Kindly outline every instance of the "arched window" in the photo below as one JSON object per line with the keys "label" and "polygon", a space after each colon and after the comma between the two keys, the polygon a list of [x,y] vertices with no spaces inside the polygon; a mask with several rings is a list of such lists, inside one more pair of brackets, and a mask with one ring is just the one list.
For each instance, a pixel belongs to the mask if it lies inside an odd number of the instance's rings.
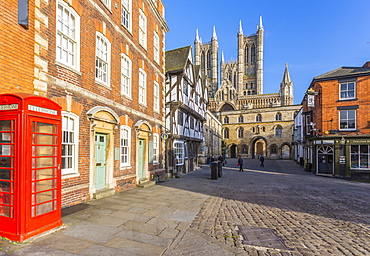
{"label": "arched window", "polygon": [[226,116],[224,118],[224,124],[228,124],[229,122],[229,118],[230,117]]}
{"label": "arched window", "polygon": [[248,91],[248,95],[252,94],[250,93],[252,92]]}
{"label": "arched window", "polygon": [[244,134],[244,130],[241,126],[238,130],[238,138],[243,138]]}
{"label": "arched window", "polygon": [[242,145],[242,153],[244,154],[248,154],[248,146],[246,145]]}
{"label": "arched window", "polygon": [[277,113],[275,117],[276,122],[277,121],[281,121],[282,119],[282,114],[281,113]]}
{"label": "arched window", "polygon": [[237,84],[237,77],[235,72],[234,75],[234,82],[233,80],[234,84],[234,88],[236,88]]}
{"label": "arched window", "polygon": [[210,69],[211,67],[211,54],[209,50],[207,53],[207,69]]}
{"label": "arched window", "polygon": [[255,57],[256,53],[256,48],[254,44],[251,49],[251,61],[253,64],[256,60],[256,55]]}
{"label": "arched window", "polygon": [[249,50],[248,46],[246,46],[245,51],[245,63],[249,63]]}
{"label": "arched window", "polygon": [[244,90],[243,95],[246,96],[246,91],[245,92]]}
{"label": "arched window", "polygon": [[229,92],[229,99],[232,100],[233,100],[233,95],[231,89]]}
{"label": "arched window", "polygon": [[256,118],[256,122],[262,122],[262,115],[261,114],[257,114]]}
{"label": "arched window", "polygon": [[224,130],[224,139],[229,139],[229,130],[230,129],[226,128]]}
{"label": "arched window", "polygon": [[265,127],[263,125],[262,130],[262,132],[265,132]]}
{"label": "arched window", "polygon": [[201,68],[203,72],[204,75],[206,62],[205,58],[205,54],[206,53],[202,52],[201,57]]}
{"label": "arched window", "polygon": [[243,123],[244,121],[244,119],[242,115],[240,115],[238,119],[239,124],[240,123]]}
{"label": "arched window", "polygon": [[275,132],[275,137],[277,138],[281,138],[282,136],[282,128],[279,124],[277,127],[276,125]]}
{"label": "arched window", "polygon": [[252,127],[252,131],[254,134],[256,130],[255,127]]}
{"label": "arched window", "polygon": [[277,145],[273,144],[272,146],[271,144],[270,150],[270,154],[277,154]]}

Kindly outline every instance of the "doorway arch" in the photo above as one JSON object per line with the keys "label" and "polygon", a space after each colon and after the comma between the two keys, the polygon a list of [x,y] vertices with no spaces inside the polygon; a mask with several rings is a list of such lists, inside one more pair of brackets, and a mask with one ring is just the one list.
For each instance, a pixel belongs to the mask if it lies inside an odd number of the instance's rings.
{"label": "doorway arch", "polygon": [[282,159],[290,159],[290,154],[291,150],[289,145],[285,144],[283,145],[282,145],[281,149],[281,153]]}
{"label": "doorway arch", "polygon": [[266,151],[267,146],[267,142],[266,142],[265,138],[261,137],[257,137],[253,140],[251,149],[252,157],[252,158],[256,158],[258,156],[262,156],[260,155],[267,156]]}
{"label": "doorway arch", "polygon": [[237,156],[237,146],[236,144],[232,144],[230,147],[230,158],[236,158]]}

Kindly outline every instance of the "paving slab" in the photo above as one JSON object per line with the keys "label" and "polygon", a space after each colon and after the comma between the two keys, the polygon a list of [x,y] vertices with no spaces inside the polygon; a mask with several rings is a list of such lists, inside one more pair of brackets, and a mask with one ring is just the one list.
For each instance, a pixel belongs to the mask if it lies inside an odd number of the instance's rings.
{"label": "paving slab", "polygon": [[75,237],[67,236],[64,235],[59,232],[57,232],[41,238],[34,241],[34,244],[42,246],[46,246],[54,249],[64,251],[70,253],[78,253],[93,244],[92,242],[84,240],[85,239],[79,239]]}
{"label": "paving slab", "polygon": [[95,244],[93,244],[84,250],[79,253],[78,255],[82,255],[101,256],[113,256],[117,255],[128,256],[143,256],[140,254],[136,254],[132,252],[128,251],[120,250],[115,248],[111,248],[106,246]]}
{"label": "paving slab", "polygon": [[79,238],[97,243],[105,243],[110,240],[118,233],[122,231],[122,229],[114,227],[107,226],[85,221],[80,221],[82,222],[77,223],[74,225],[68,226],[70,227],[63,230],[59,232],[62,234],[68,236]]}
{"label": "paving slab", "polygon": [[151,256],[155,255],[159,255],[164,251],[165,247],[161,247],[148,244],[135,241],[126,239],[119,237],[115,237],[110,241],[105,244],[105,246],[113,248],[116,248],[123,251],[133,253],[131,254],[144,255]]}
{"label": "paving slab", "polygon": [[172,242],[172,238],[166,238],[158,236],[146,234],[146,233],[139,232],[127,230],[125,230],[115,235],[118,237],[143,243],[157,246],[166,248]]}

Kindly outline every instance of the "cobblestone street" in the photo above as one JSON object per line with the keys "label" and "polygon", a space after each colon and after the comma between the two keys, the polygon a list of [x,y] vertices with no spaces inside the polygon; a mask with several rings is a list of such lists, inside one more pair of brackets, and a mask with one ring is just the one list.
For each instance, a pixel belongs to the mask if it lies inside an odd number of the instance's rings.
{"label": "cobblestone street", "polygon": [[[370,255],[370,208],[369,204],[370,192],[370,184],[316,176],[304,172],[302,168],[288,160],[265,160],[265,167],[259,167],[258,159],[248,159],[244,161],[244,172],[239,172],[236,166],[236,160],[229,160],[227,165],[223,169],[224,176],[212,195],[206,202],[190,227],[225,243],[238,248],[244,248],[248,255],[270,254],[277,255]],[[258,230],[242,236],[241,227]],[[268,236],[260,230],[269,230],[273,235]],[[279,245],[271,249],[272,244]]]}
{"label": "cobblestone street", "polygon": [[182,175],[177,179],[169,179],[149,188],[128,190],[109,197],[91,201],[63,210],[63,227],[22,243],[11,243],[5,239],[0,240],[0,255],[56,255],[149,255],[175,256],[186,255],[198,256],[254,255],[293,256],[304,255],[370,255],[370,208],[368,203],[370,196],[370,184],[318,176],[304,172],[302,167],[289,160],[265,160],[265,167],[261,168],[257,159],[244,159],[244,172],[239,172],[235,159],[229,159],[227,165],[223,169],[223,178],[216,180],[211,180],[210,167],[205,165],[193,172]]}

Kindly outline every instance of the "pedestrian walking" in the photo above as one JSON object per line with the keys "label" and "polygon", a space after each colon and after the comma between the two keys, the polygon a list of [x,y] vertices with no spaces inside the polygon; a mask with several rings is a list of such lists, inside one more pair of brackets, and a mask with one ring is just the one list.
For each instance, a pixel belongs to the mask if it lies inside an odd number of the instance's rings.
{"label": "pedestrian walking", "polygon": [[261,155],[259,159],[261,163],[260,166],[260,167],[264,167],[264,156]]}
{"label": "pedestrian walking", "polygon": [[238,164],[236,164],[240,167],[239,172],[244,172],[243,167],[243,160],[240,155],[238,158]]}
{"label": "pedestrian walking", "polygon": [[224,165],[224,162],[223,164],[224,160],[221,154],[220,156],[219,154],[218,161],[220,161],[221,164]]}

